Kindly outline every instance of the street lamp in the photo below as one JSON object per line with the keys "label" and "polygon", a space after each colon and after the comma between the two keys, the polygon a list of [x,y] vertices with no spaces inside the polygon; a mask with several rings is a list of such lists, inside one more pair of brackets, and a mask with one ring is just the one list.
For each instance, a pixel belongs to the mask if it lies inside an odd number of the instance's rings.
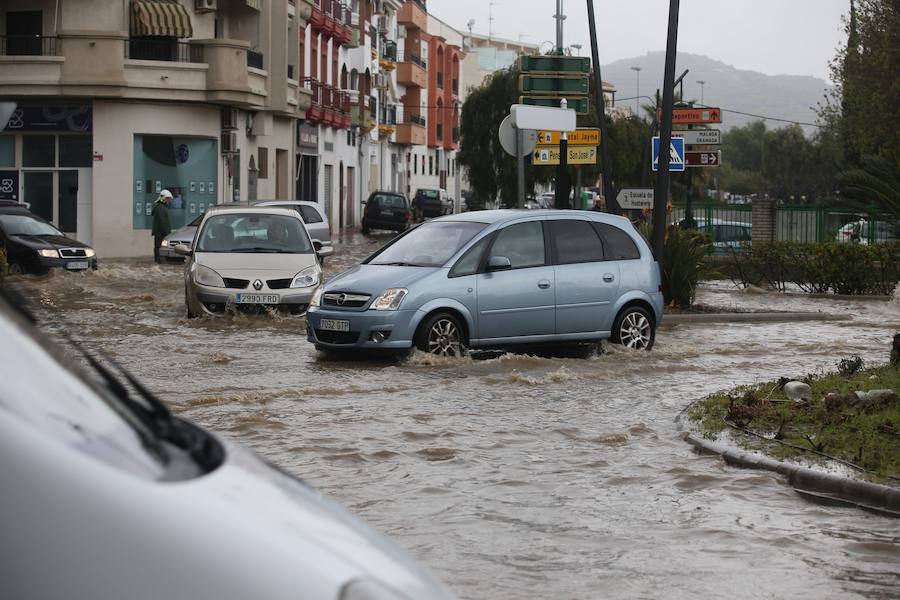
{"label": "street lamp", "polygon": [[639,98],[640,94],[639,81],[639,74],[641,70],[641,67],[633,66],[630,69],[636,72],[636,95],[635,102],[636,106],[635,111],[635,116],[639,116]]}
{"label": "street lamp", "polygon": [[580,51],[582,47],[582,45],[580,44],[572,44],[571,47],[575,49],[577,53],[577,56],[580,56]]}
{"label": "street lamp", "polygon": [[697,80],[699,81],[695,82],[701,86],[701,105],[705,106],[704,97],[704,88],[706,81],[702,80]]}

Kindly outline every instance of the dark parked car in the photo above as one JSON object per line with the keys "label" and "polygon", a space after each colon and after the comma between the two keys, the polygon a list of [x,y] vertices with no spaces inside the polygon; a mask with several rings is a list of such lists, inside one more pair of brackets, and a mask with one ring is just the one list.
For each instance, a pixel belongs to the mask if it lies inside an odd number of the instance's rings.
{"label": "dark parked car", "polygon": [[386,229],[401,232],[408,228],[412,219],[411,209],[408,201],[404,195],[398,193],[384,192],[373,192],[363,204],[364,210],[362,221],[362,231],[365,235],[372,229]]}
{"label": "dark parked car", "polygon": [[433,218],[453,213],[453,204],[447,195],[446,191],[442,189],[427,189],[419,188],[413,200],[413,207],[419,209],[420,213],[423,218]]}
{"label": "dark parked car", "polygon": [[87,245],[66,236],[52,225],[33,214],[23,207],[7,206],[0,206],[0,246],[6,250],[9,271],[14,274],[27,273],[42,273],[52,267],[60,267],[71,270],[97,269],[97,261],[94,250]]}

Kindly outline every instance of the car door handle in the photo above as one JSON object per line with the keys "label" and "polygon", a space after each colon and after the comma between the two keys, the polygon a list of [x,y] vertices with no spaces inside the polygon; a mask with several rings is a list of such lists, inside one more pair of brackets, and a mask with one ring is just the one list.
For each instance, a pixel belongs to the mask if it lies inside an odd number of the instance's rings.
{"label": "car door handle", "polygon": [[613,282],[615,278],[613,274],[608,273],[603,275],[603,280],[608,283],[609,283]]}
{"label": "car door handle", "polygon": [[537,284],[540,289],[549,289],[551,284],[550,285],[550,281],[546,280],[540,280]]}

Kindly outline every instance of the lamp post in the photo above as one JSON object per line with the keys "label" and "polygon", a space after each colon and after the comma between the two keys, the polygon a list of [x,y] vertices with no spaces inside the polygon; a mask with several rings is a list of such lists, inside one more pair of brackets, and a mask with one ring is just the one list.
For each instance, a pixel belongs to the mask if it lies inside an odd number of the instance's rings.
{"label": "lamp post", "polygon": [[636,92],[635,105],[636,103],[635,112],[635,116],[639,116],[639,98],[640,94],[639,81],[640,80],[639,75],[642,67],[632,66],[631,69],[636,72]]}
{"label": "lamp post", "polygon": [[582,47],[582,45],[580,44],[572,44],[570,47],[575,49],[577,53],[577,56],[580,56],[580,51]]}
{"label": "lamp post", "polygon": [[701,105],[705,106],[704,97],[704,88],[706,81],[704,80],[698,80],[696,83],[700,85],[701,89]]}

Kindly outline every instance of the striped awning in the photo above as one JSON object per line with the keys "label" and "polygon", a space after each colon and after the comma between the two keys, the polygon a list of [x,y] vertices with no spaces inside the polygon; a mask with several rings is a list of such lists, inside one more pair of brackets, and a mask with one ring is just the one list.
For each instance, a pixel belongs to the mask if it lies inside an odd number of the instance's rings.
{"label": "striped awning", "polygon": [[131,25],[131,34],[138,36],[188,38],[192,37],[192,27],[189,14],[182,5],[172,0],[132,0]]}

